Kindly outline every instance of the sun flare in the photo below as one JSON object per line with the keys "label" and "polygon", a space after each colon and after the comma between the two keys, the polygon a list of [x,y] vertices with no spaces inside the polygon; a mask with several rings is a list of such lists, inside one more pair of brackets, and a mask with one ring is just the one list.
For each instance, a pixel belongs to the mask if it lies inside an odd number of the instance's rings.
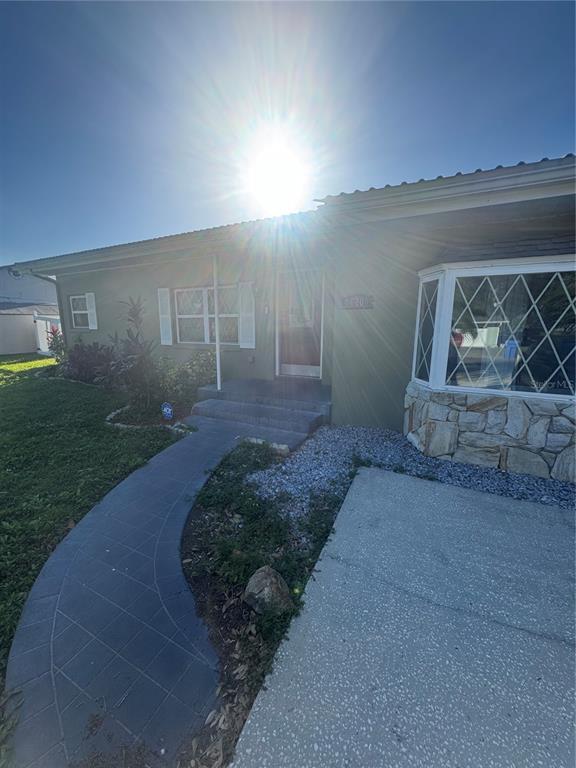
{"label": "sun flare", "polygon": [[254,141],[251,149],[248,153],[242,175],[242,186],[244,191],[258,207],[263,216],[276,216],[301,210],[306,204],[310,193],[312,170],[304,149],[290,134],[287,130],[279,128],[268,128],[260,133]]}

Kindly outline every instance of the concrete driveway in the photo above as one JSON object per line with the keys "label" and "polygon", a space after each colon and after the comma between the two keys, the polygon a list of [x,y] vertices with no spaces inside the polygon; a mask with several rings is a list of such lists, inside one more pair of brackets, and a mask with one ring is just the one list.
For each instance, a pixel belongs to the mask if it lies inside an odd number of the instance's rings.
{"label": "concrete driveway", "polygon": [[491,768],[541,766],[557,768],[574,767],[574,605],[574,529],[569,512],[374,469],[362,469],[357,476],[336,521],[336,533],[324,549],[316,577],[307,585],[305,610],[292,624],[289,640],[281,647],[266,689],[260,692],[238,744],[235,768],[389,768],[394,767]]}

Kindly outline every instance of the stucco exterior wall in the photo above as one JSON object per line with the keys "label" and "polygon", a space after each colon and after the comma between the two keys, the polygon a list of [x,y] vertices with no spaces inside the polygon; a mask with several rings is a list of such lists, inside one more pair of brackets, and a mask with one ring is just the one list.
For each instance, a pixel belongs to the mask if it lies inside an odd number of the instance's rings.
{"label": "stucco exterior wall", "polygon": [[[351,424],[369,426],[380,426],[400,430],[402,426],[404,390],[410,377],[414,328],[418,288],[418,279],[414,271],[405,267],[396,250],[389,250],[384,246],[377,247],[371,252],[361,249],[357,241],[355,248],[337,258],[334,267],[334,318],[333,322],[334,348],[332,394],[332,419],[335,424]],[[347,302],[355,297],[366,297],[368,308],[351,308]]]}
{"label": "stucco exterior wall", "polygon": [[[122,335],[126,329],[124,300],[141,297],[144,303],[144,336],[158,343],[157,354],[181,362],[187,361],[198,349],[214,348],[214,345],[178,343],[174,332],[172,345],[160,345],[160,324],[157,291],[158,287],[171,289],[208,286],[213,283],[212,260],[191,257],[148,266],[136,265],[62,275],[58,278],[63,328],[67,344],[72,345],[81,340],[86,343],[96,341],[107,345],[115,333]],[[221,344],[223,378],[275,378],[276,317],[275,313],[276,265],[272,259],[243,257],[244,258],[220,258],[218,282],[222,285],[253,281],[255,300],[255,349],[242,349],[235,345]],[[97,330],[73,329],[70,305],[70,296],[94,292],[98,326]],[[331,380],[332,336],[329,326],[331,314],[331,292],[327,275],[325,338],[323,353],[323,383],[329,384]]]}
{"label": "stucco exterior wall", "polygon": [[505,396],[433,391],[417,382],[411,382],[406,389],[404,424],[404,433],[415,446],[426,455],[448,460],[465,462],[565,481],[575,482],[575,463],[576,405],[564,399],[556,401],[548,398],[515,395]]}

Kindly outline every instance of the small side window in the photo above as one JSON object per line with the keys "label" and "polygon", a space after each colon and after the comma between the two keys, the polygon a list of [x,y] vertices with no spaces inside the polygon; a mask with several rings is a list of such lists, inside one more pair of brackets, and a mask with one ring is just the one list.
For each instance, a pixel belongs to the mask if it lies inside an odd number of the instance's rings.
{"label": "small side window", "polygon": [[97,329],[97,322],[95,304],[95,296],[93,292],[80,295],[70,296],[70,303],[72,323],[73,328],[78,329]]}

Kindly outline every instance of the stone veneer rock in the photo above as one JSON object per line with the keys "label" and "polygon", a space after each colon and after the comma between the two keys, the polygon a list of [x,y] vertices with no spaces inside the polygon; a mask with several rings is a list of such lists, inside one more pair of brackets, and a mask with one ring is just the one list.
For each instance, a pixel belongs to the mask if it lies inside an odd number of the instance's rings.
{"label": "stone veneer rock", "polygon": [[407,387],[405,399],[404,432],[411,443],[426,455],[443,459],[465,462],[570,482],[576,482],[575,456],[576,408],[574,403],[532,397],[485,395],[433,391],[412,381]]}

